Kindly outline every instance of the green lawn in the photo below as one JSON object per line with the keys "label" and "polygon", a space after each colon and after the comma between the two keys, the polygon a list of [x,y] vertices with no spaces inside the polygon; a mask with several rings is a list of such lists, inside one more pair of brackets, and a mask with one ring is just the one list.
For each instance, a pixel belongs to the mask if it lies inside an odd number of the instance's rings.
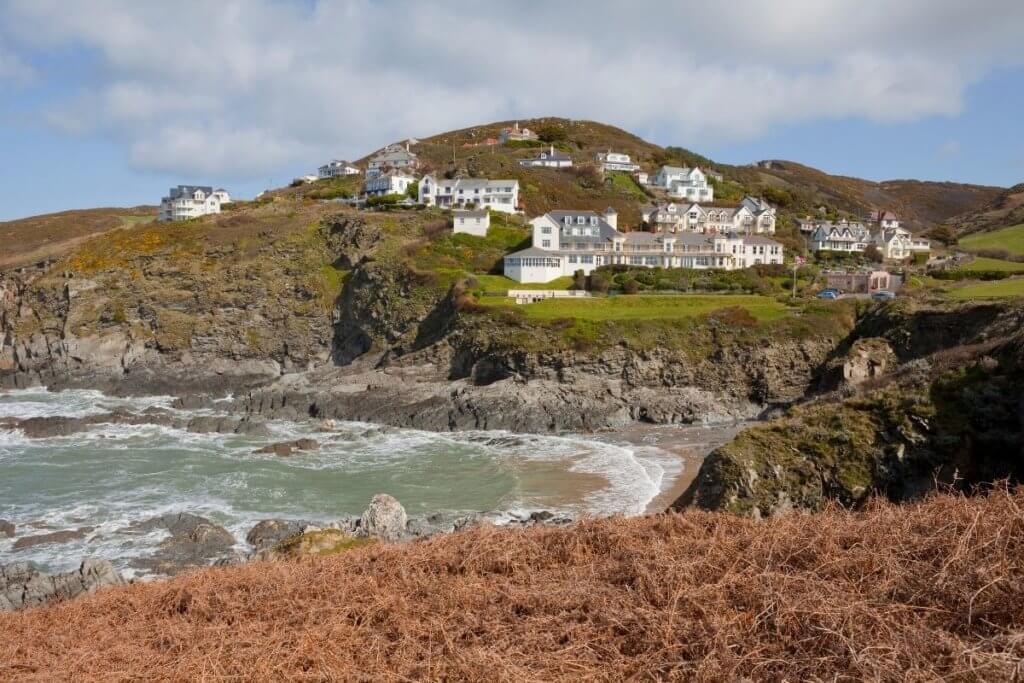
{"label": "green lawn", "polygon": [[972,284],[950,290],[947,295],[950,299],[965,300],[987,298],[1016,297],[1024,296],[1024,278],[1010,279]]}
{"label": "green lawn", "polygon": [[598,321],[609,320],[648,320],[652,319],[673,320],[690,318],[729,308],[743,308],[757,321],[769,321],[784,317],[789,310],[785,305],[770,297],[751,295],[627,295],[611,297],[599,297],[580,299],[550,299],[519,307],[530,319],[549,320],[568,318]]}
{"label": "green lawn", "polygon": [[980,233],[967,236],[958,241],[961,246],[971,249],[1004,249],[1012,254],[1024,255],[1024,223],[991,232]]}
{"label": "green lawn", "polygon": [[995,271],[1018,272],[1024,272],[1024,263],[1020,263],[984,257],[977,257],[970,263],[962,267],[962,270],[969,271]]}

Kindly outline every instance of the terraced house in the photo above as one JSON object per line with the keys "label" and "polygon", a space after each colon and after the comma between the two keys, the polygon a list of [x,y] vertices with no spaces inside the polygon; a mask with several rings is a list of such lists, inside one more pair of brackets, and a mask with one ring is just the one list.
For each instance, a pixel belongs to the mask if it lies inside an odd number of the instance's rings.
{"label": "terraced house", "polygon": [[518,282],[541,283],[580,271],[589,274],[600,266],[618,264],[653,268],[738,269],[758,264],[783,263],[783,246],[761,235],[680,233],[620,232],[617,228],[617,212],[608,208],[602,215],[591,211],[554,211],[532,220],[532,246],[504,257],[504,275]]}
{"label": "terraced house", "polygon": [[[876,246],[885,260],[902,260],[920,253],[930,253],[931,247],[929,240],[915,237],[907,230],[898,226],[898,219],[894,219],[897,227],[880,227],[873,232],[861,222],[852,222],[844,220],[839,222],[823,221],[805,222],[814,227],[809,240],[811,250],[815,252],[830,251],[849,253],[862,253],[871,245]],[[804,230],[803,223],[800,230]]]}
{"label": "terraced house", "polygon": [[519,182],[514,179],[492,180],[481,178],[440,179],[428,173],[419,182],[419,202],[428,206],[436,206],[442,208],[459,208],[474,207],[482,209],[490,209],[506,213],[515,213],[519,204]]}
{"label": "terraced house", "polygon": [[733,206],[725,205],[670,203],[644,206],[640,209],[643,221],[652,231],[670,233],[693,232],[708,234],[726,232],[739,232],[749,234],[775,234],[777,220],[776,209],[762,199],[749,196],[745,196],[739,204]]}

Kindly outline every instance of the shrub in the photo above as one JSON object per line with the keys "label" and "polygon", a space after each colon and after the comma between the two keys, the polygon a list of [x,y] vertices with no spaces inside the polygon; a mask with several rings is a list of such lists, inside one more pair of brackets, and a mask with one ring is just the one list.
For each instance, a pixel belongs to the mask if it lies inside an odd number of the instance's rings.
{"label": "shrub", "polygon": [[626,294],[637,294],[640,290],[640,284],[637,280],[630,278],[624,282],[623,289]]}
{"label": "shrub", "polygon": [[568,133],[564,127],[556,124],[547,124],[540,127],[537,132],[540,140],[546,143],[552,143],[563,142],[568,139]]}
{"label": "shrub", "polygon": [[599,293],[607,293],[610,288],[611,282],[608,276],[604,273],[595,271],[590,276],[590,290]]}

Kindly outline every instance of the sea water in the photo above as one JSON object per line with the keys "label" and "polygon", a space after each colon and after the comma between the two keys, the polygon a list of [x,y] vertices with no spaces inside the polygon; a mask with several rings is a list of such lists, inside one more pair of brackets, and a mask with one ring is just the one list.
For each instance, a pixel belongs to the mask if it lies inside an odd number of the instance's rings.
{"label": "sea water", "polygon": [[[495,520],[540,509],[583,515],[640,514],[679,468],[678,458],[657,449],[590,437],[530,435],[491,431],[437,433],[342,421],[328,426],[318,422],[269,421],[269,437],[195,433],[159,425],[96,424],[82,433],[32,440],[16,429],[0,430],[0,517],[18,525],[18,537],[88,527],[82,539],[13,550],[14,539],[0,538],[0,563],[29,559],[50,572],[75,567],[83,556],[104,557],[126,571],[132,558],[150,554],[167,532],[133,533],[133,524],[165,513],[185,511],[209,518],[229,528],[243,548],[245,533],[260,519],[279,518],[326,521],[362,512],[373,494],[385,492],[397,498],[412,516],[435,513],[492,512]],[[117,409],[140,413],[150,407],[164,408],[184,418],[199,414],[217,414],[217,410],[175,410],[172,397],[116,398],[81,390],[52,393],[41,389],[0,392],[0,418],[98,415]],[[261,446],[302,437],[318,440],[321,448],[284,457],[255,453]]]}

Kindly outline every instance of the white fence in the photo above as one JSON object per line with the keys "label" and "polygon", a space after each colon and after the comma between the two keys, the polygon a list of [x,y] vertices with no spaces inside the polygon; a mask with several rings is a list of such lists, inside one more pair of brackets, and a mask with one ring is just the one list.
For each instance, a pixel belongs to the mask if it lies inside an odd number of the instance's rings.
{"label": "white fence", "polygon": [[507,296],[514,299],[516,304],[525,304],[551,298],[582,298],[591,296],[589,292],[581,290],[510,290],[507,291]]}

